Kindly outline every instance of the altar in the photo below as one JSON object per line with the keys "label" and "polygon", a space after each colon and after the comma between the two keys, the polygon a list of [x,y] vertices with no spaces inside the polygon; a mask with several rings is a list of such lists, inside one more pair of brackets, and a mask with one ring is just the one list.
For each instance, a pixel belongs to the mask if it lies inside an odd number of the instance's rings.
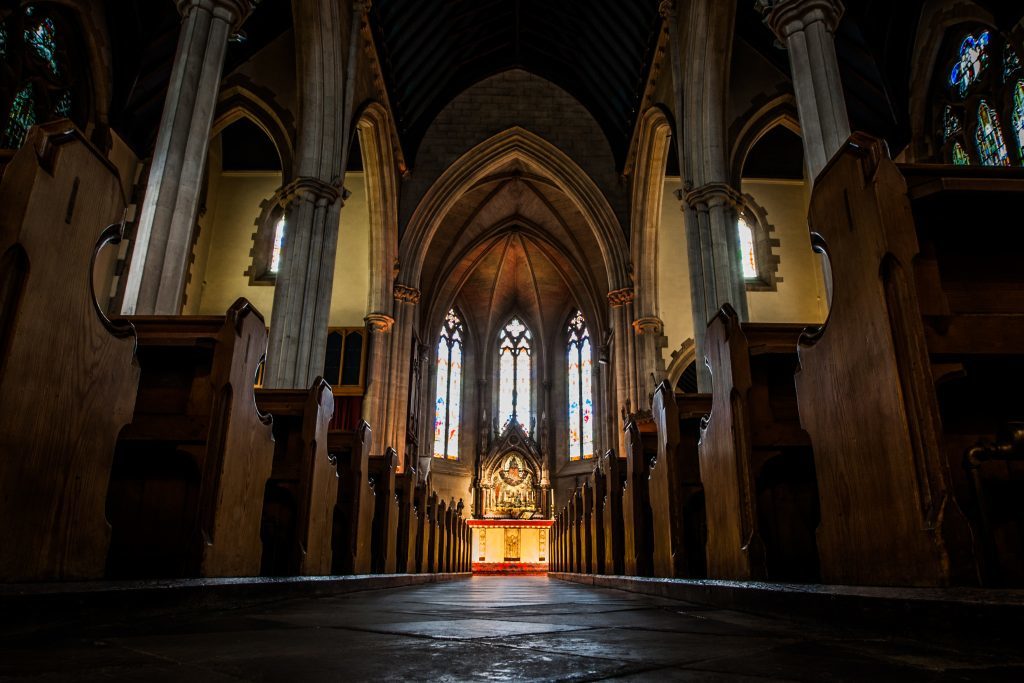
{"label": "altar", "polygon": [[548,539],[553,520],[495,519],[469,519],[468,524],[472,530],[473,572],[481,574],[535,574],[548,572]]}

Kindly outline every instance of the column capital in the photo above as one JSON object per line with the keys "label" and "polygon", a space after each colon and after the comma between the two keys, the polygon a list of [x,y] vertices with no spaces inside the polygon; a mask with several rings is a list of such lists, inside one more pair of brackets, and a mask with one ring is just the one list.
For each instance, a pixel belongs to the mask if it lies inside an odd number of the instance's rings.
{"label": "column capital", "polygon": [[664,324],[660,318],[654,317],[643,317],[636,320],[632,323],[635,332],[638,336],[647,335],[662,335]]}
{"label": "column capital", "polygon": [[394,284],[393,295],[396,301],[408,303],[415,305],[419,303],[421,296],[421,292],[417,288],[399,284]]}
{"label": "column capital", "polygon": [[766,12],[765,22],[780,40],[784,42],[793,34],[804,30],[814,23],[821,22],[830,33],[834,33],[845,11],[845,6],[841,0],[776,0]]}
{"label": "column capital", "polygon": [[682,199],[685,205],[695,209],[707,209],[721,205],[726,205],[736,208],[742,206],[742,194],[727,183],[710,183],[700,187],[691,189],[684,193]]}
{"label": "column capital", "polygon": [[364,319],[371,332],[378,332],[385,333],[390,332],[395,322],[394,318],[382,313],[369,313]]}
{"label": "column capital", "polygon": [[319,205],[329,205],[341,200],[343,203],[347,192],[342,188],[338,186],[313,177],[298,177],[279,189],[277,201],[282,207],[286,208],[295,202],[304,201]]}
{"label": "column capital", "polygon": [[203,9],[210,12],[231,24],[233,31],[238,31],[256,6],[253,0],[176,0],[179,13],[185,18],[195,9]]}
{"label": "column capital", "polygon": [[624,305],[632,302],[635,297],[634,289],[631,287],[627,287],[608,292],[607,296],[609,304],[613,307],[623,306]]}

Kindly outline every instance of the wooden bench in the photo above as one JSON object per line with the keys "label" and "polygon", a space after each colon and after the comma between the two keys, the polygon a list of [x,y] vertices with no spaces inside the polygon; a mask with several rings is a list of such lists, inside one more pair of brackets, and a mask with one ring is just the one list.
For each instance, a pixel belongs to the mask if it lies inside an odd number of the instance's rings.
{"label": "wooden bench", "polygon": [[262,551],[261,574],[267,576],[323,575],[331,573],[331,549],[334,511],[337,495],[337,471],[328,451],[328,425],[334,410],[333,394],[330,386],[321,378],[317,378],[309,390],[256,389],[256,401],[260,411],[272,415],[275,446],[271,475],[265,489],[261,527]]}
{"label": "wooden bench", "polygon": [[[1021,462],[984,463],[1007,494],[1006,522],[994,552],[962,462],[966,451],[980,441],[997,441],[1010,420],[1024,413],[1019,385],[1024,373],[1024,288],[1024,237],[1007,218],[1018,214],[1024,192],[1024,170],[896,165],[888,157],[883,141],[856,133],[819,176],[810,205],[810,223],[816,242],[829,255],[835,285],[829,319],[822,328],[805,336],[799,351],[800,371],[796,380],[801,419],[813,442],[821,496],[821,524],[817,533],[824,581],[888,585],[941,585],[978,582],[979,557],[995,557],[999,567],[979,567],[988,581],[1024,580],[1021,507]],[[975,548],[975,537],[988,549]]]}
{"label": "wooden bench", "polygon": [[396,563],[395,572],[400,573],[413,573],[417,572],[416,563],[417,543],[419,527],[419,519],[417,503],[417,470],[409,464],[405,464],[405,470],[396,476],[396,493],[399,508],[398,531],[396,542]]}
{"label": "wooden bench", "polygon": [[604,508],[607,493],[606,480],[601,471],[600,464],[596,464],[588,478],[589,486],[591,491],[590,522],[591,541],[590,546],[590,564],[594,574],[605,574],[605,537]]}
{"label": "wooden bench", "polygon": [[445,500],[440,500],[437,507],[437,530],[438,538],[436,571],[439,573],[445,573],[450,571],[449,564],[449,550],[451,539],[450,535],[451,521],[451,513]]}
{"label": "wooden bench", "polygon": [[430,473],[427,472],[425,479],[416,485],[415,492],[416,518],[415,563],[413,571],[417,573],[431,573],[432,550],[431,546],[432,540],[432,520],[430,506],[431,501],[430,492]]}
{"label": "wooden bench", "polygon": [[624,575],[625,548],[623,522],[623,491],[626,480],[626,467],[623,459],[618,458],[614,450],[608,450],[603,457],[603,471],[605,479],[605,495],[602,513],[604,530],[605,562],[605,570],[608,575]]}
{"label": "wooden bench", "polygon": [[653,576],[653,529],[652,514],[648,488],[650,472],[649,464],[656,457],[657,437],[653,421],[631,419],[625,424],[627,453],[626,470],[626,481],[622,498],[624,541],[624,571],[629,576]]}
{"label": "wooden bench", "polygon": [[665,381],[656,389],[652,402],[652,412],[657,434],[657,456],[651,463],[649,487],[653,532],[653,576],[673,578],[706,578],[706,517],[703,485],[701,479],[698,447],[702,420],[711,411],[712,403],[710,394],[692,394],[676,397],[672,385]]}
{"label": "wooden bench", "polygon": [[372,536],[372,572],[376,574],[395,573],[397,562],[397,542],[400,511],[396,488],[396,470],[398,463],[397,451],[389,447],[382,456],[369,457],[369,469],[374,495],[375,505]]}
{"label": "wooden bench", "polygon": [[800,426],[793,375],[797,363],[796,346],[805,325],[749,323],[740,324],[734,310],[726,304],[709,325],[706,341],[706,352],[713,380],[712,409],[702,428],[699,448],[701,477],[705,493],[707,517],[707,557],[709,578],[812,582],[820,578],[814,532],[819,520],[817,487],[810,441]]}
{"label": "wooden bench", "polygon": [[112,577],[254,576],[260,572],[262,548],[260,530],[265,486],[271,474],[274,456],[271,418],[258,410],[252,385],[266,348],[267,334],[263,318],[245,299],[238,299],[224,316],[134,316],[129,319],[136,329],[141,374],[132,422],[120,432],[107,497],[107,514],[113,529],[107,572]]}
{"label": "wooden bench", "polygon": [[104,244],[120,242],[125,202],[116,170],[67,120],[32,128],[25,145],[13,156],[0,185],[0,484],[0,581],[35,581],[101,578],[104,572],[111,534],[104,510],[117,434],[132,416],[140,371],[134,357],[135,339],[130,325],[109,322],[101,312],[93,292],[95,255]]}
{"label": "wooden bench", "polygon": [[372,430],[365,421],[361,421],[355,432],[333,431],[328,432],[328,446],[331,457],[335,460],[339,479],[335,506],[332,551],[332,574],[369,574],[372,568],[372,540],[375,497],[370,481],[368,456],[372,438]]}

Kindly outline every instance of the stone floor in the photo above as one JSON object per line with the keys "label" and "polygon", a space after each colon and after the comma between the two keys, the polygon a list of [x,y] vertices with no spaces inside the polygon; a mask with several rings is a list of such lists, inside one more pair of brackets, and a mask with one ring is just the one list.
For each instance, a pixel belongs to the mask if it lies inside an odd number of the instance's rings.
{"label": "stone floor", "polygon": [[289,600],[239,609],[100,619],[90,627],[51,625],[45,628],[0,636],[0,680],[65,681],[349,681],[372,680],[711,680],[1024,681],[1024,646],[938,645],[888,633],[883,623],[876,632],[850,632],[818,624],[797,623],[612,590],[576,585],[542,577],[476,577],[451,582],[326,598]]}

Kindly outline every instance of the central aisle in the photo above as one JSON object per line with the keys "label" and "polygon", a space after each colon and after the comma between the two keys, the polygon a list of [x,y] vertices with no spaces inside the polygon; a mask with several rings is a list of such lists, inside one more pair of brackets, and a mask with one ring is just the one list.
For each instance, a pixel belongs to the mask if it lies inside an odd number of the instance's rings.
{"label": "central aisle", "polygon": [[1024,680],[1021,655],[1000,656],[964,646],[961,651],[891,638],[886,634],[840,634],[766,618],[629,593],[565,583],[544,577],[476,577],[444,583],[318,599],[289,600],[258,607],[143,618],[127,615],[117,624],[84,632],[66,628],[0,641],[0,680],[23,677],[41,680],[229,681],[488,680],[593,680],[618,677],[635,680],[742,680],[746,677],[797,680]]}

